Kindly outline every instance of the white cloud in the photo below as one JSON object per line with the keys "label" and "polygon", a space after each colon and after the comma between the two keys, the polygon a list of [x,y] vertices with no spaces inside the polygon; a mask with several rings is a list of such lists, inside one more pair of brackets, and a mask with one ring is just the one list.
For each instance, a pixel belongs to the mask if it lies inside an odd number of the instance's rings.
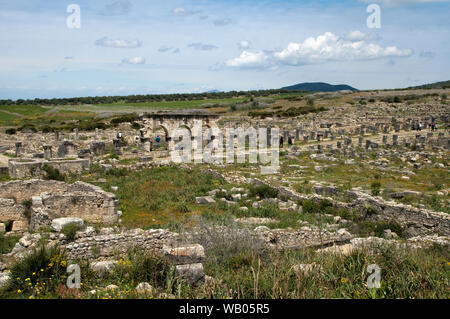
{"label": "white cloud", "polygon": [[226,65],[230,67],[251,68],[262,68],[269,67],[271,63],[271,57],[267,54],[261,51],[260,52],[252,53],[247,51],[243,51],[240,56],[231,60],[226,61]]}
{"label": "white cloud", "polygon": [[214,45],[210,44],[206,44],[199,42],[195,43],[192,43],[188,44],[188,47],[190,47],[196,50],[207,51],[214,50],[212,49],[217,49],[218,47]]}
{"label": "white cloud", "polygon": [[358,30],[354,30],[356,31],[349,32],[344,38],[349,41],[376,41],[381,39],[381,35],[380,37],[377,33],[372,33],[366,34]]}
{"label": "white cloud", "polygon": [[180,7],[176,7],[172,12],[174,15],[179,16],[189,16],[201,13],[203,11],[199,10],[188,10],[184,8]]}
{"label": "white cloud", "polygon": [[237,45],[238,45],[238,49],[241,51],[250,49],[251,44],[250,43],[250,42],[246,40],[241,40],[243,41],[239,41]]}
{"label": "white cloud", "polygon": [[111,39],[107,37],[103,37],[95,41],[95,45],[100,46],[106,47],[121,48],[136,48],[141,46],[142,42],[138,40],[131,40],[115,39]]}
{"label": "white cloud", "polygon": [[276,67],[281,65],[298,66],[307,64],[324,63],[330,61],[343,61],[370,60],[383,58],[402,57],[406,57],[412,54],[412,50],[401,50],[394,46],[384,47],[363,41],[351,41],[340,37],[330,32],[326,32],[316,38],[312,37],[308,38],[301,43],[297,43],[293,42],[288,44],[287,48],[280,51],[260,51],[255,53],[244,51],[240,56],[225,62],[228,67],[243,68],[261,68]]}
{"label": "white cloud", "polygon": [[140,64],[144,64],[146,63],[146,59],[143,57],[135,57],[131,58],[126,58],[122,59],[122,63],[127,64],[134,64],[136,65]]}
{"label": "white cloud", "polygon": [[369,3],[379,3],[387,7],[392,7],[397,6],[414,4],[427,3],[448,2],[450,1],[450,0],[359,0],[360,2]]}

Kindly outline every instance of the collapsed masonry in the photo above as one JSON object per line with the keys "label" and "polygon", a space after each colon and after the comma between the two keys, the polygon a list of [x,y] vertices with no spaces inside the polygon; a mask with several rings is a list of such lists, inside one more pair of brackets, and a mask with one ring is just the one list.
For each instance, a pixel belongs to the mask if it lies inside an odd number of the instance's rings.
{"label": "collapsed masonry", "polygon": [[4,224],[5,232],[12,231],[24,231],[31,227],[31,229],[36,230],[43,226],[50,226],[52,219],[63,217],[77,217],[81,218],[87,222],[107,224],[112,224],[118,221],[117,201],[115,195],[104,191],[99,187],[80,181],[70,184],[62,182],[50,180],[31,179],[24,181],[20,180],[3,183],[0,184],[0,224]]}

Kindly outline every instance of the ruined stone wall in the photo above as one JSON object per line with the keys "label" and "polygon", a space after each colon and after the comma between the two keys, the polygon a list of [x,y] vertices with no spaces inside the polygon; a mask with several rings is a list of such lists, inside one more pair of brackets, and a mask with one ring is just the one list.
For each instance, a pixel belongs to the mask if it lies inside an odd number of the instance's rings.
{"label": "ruined stone wall", "polygon": [[[334,200],[328,197],[321,196],[316,194],[310,195],[302,195],[284,187],[278,187],[279,194],[283,195],[295,200],[304,199],[310,200],[318,202],[326,198],[332,202],[336,207],[345,208],[359,212],[366,219],[372,221],[379,221],[396,222],[403,228],[407,237],[410,237],[437,234],[444,236],[450,236],[450,215],[442,212],[437,212],[425,209],[416,208],[410,205],[401,204],[391,201],[387,201],[379,197],[375,197],[359,191],[347,191],[347,195],[354,200],[350,203],[346,203]],[[258,180],[253,181],[258,184],[265,184]]]}
{"label": "ruined stone wall", "polygon": [[14,199],[16,203],[21,203],[26,200],[30,200],[33,196],[37,196],[45,192],[62,192],[66,191],[70,185],[63,182],[56,181],[52,180],[31,179],[29,180],[17,180],[1,183],[0,184],[0,198],[10,198]]}
{"label": "ruined stone wall", "polygon": [[156,229],[148,230],[144,231],[140,229],[135,229],[127,232],[104,235],[88,236],[77,239],[73,242],[67,243],[62,245],[69,259],[89,259],[108,258],[119,255],[123,256],[131,248],[135,247],[143,249],[146,251],[157,253],[162,253],[163,247],[168,246],[175,246],[178,238],[178,234],[167,231],[168,230]]}
{"label": "ruined stone wall", "polygon": [[84,169],[89,169],[90,165],[90,161],[87,159],[63,160],[46,160],[24,159],[17,160],[9,160],[8,164],[9,170],[9,175],[13,178],[23,178],[42,177],[46,173],[42,170],[44,163],[54,168],[58,169],[61,173],[78,172],[82,171]]}
{"label": "ruined stone wall", "polygon": [[42,226],[50,225],[52,219],[62,217],[77,217],[81,218],[87,222],[95,223],[112,224],[118,221],[117,202],[115,195],[104,191],[99,187],[82,182],[77,182],[73,184],[50,180],[45,180],[33,179],[22,181],[13,181],[0,184],[0,220],[11,221],[26,221],[25,229],[28,225],[28,220],[23,218],[25,207],[21,205],[24,201],[31,200],[30,211],[31,228],[36,229]]}

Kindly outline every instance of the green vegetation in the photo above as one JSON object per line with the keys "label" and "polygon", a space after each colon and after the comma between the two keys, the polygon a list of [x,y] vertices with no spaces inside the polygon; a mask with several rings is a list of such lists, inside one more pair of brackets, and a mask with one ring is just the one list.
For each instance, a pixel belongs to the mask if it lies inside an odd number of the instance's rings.
{"label": "green vegetation", "polygon": [[58,169],[51,166],[47,164],[45,164],[42,166],[42,170],[46,172],[46,174],[45,178],[50,180],[65,181],[66,178],[64,174],[60,173],[60,172]]}
{"label": "green vegetation", "polygon": [[67,240],[71,241],[75,239],[75,236],[78,229],[78,226],[75,224],[69,224],[62,227],[61,233],[65,235],[67,239]]}
{"label": "green vegetation", "polygon": [[0,254],[5,254],[11,252],[11,251],[20,238],[20,236],[7,236],[0,234]]}

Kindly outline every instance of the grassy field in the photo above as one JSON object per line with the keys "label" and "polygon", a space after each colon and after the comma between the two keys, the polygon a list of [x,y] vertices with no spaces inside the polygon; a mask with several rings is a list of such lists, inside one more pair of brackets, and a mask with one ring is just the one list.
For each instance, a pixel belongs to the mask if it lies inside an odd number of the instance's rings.
{"label": "grassy field", "polygon": [[[147,298],[187,298],[191,299],[204,298],[226,299],[235,298],[243,299],[334,298],[358,298],[362,299],[391,298],[437,298],[448,299],[450,296],[448,288],[450,279],[448,247],[435,246],[424,250],[402,250],[387,246],[381,249],[375,254],[362,250],[356,250],[348,255],[336,255],[332,253],[322,253],[308,249],[282,252],[266,250],[257,239],[244,235],[236,236],[212,230],[200,243],[205,247],[206,259],[204,263],[205,272],[211,279],[207,283],[195,286],[186,284],[181,278],[176,276],[172,263],[160,256],[150,255],[139,249],[130,250],[126,256],[116,256],[118,263],[114,269],[106,273],[102,279],[96,276],[87,263],[79,260],[70,261],[65,256],[63,251],[43,245],[37,248],[23,259],[15,263],[11,269],[11,279],[7,287],[0,290],[0,298],[31,299],[63,298],[114,299]],[[68,276],[65,266],[76,262],[81,268],[81,289],[67,288],[65,284]],[[368,285],[368,266],[374,264],[380,268],[380,289],[372,289]],[[149,282],[153,288],[151,292],[137,293],[135,287],[141,282]],[[311,271],[300,271],[296,268],[298,264],[311,265]],[[98,289],[108,285],[117,285],[115,290]]]}

